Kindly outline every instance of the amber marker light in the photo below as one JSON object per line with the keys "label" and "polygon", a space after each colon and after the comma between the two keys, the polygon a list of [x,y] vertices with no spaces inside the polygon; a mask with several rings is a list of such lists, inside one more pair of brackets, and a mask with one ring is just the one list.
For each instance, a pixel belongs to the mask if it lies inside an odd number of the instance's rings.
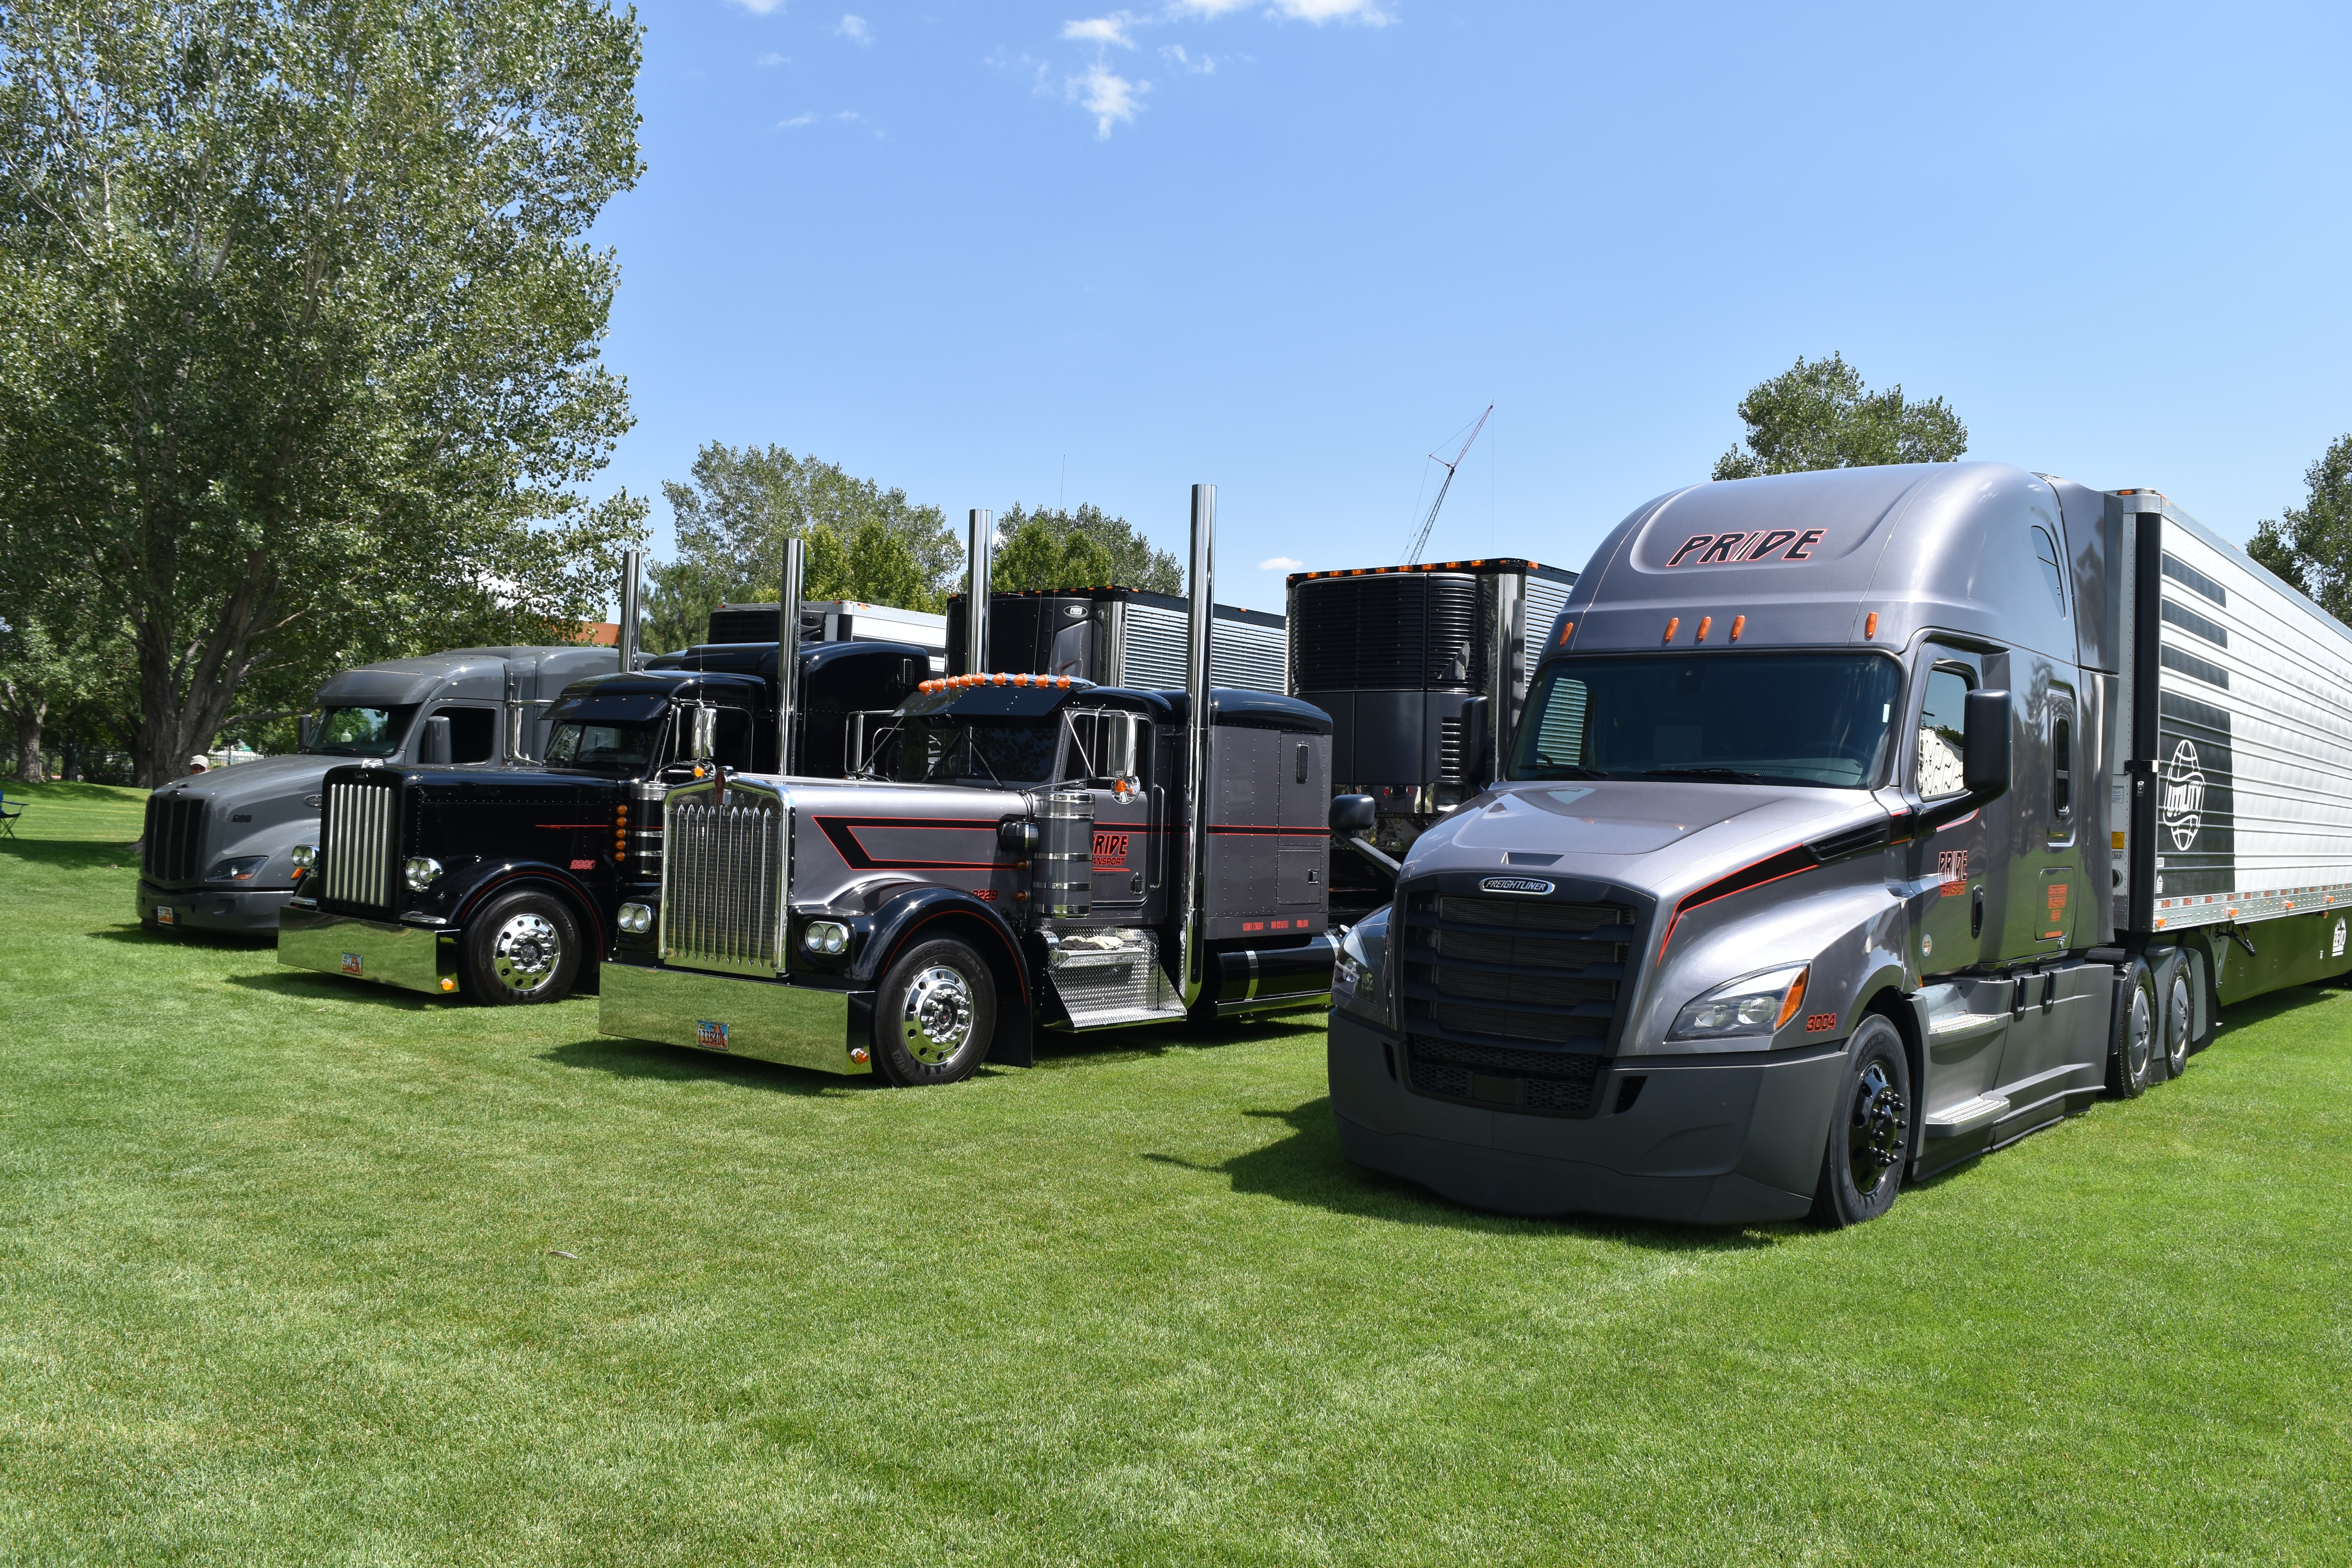
{"label": "amber marker light", "polygon": [[1695,643],[1703,644],[1711,631],[1712,616],[1702,616],[1695,637]]}
{"label": "amber marker light", "polygon": [[1670,617],[1665,628],[1663,642],[1666,644],[1671,644],[1676,634],[1680,624],[1679,617]]}
{"label": "amber marker light", "polygon": [[1787,992],[1774,1026],[1776,1030],[1789,1023],[1800,1011],[1805,995],[1810,972],[1809,966],[1800,972]]}
{"label": "amber marker light", "polygon": [[1562,647],[1567,646],[1575,629],[1576,622],[1572,619],[1564,622],[1556,646]]}
{"label": "amber marker light", "polygon": [[1747,617],[1743,614],[1734,617],[1729,635],[1729,640],[1734,643],[1739,641],[1743,634]]}

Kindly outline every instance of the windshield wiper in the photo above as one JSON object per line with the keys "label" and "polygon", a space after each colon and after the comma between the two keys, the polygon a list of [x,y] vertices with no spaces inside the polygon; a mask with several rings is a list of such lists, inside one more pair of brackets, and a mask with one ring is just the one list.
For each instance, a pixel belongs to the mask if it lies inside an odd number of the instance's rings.
{"label": "windshield wiper", "polygon": [[1558,771],[1558,776],[1571,778],[1594,779],[1606,779],[1609,775],[1584,765],[1556,762],[1542,753],[1538,753],[1535,762],[1538,766]]}
{"label": "windshield wiper", "polygon": [[1703,767],[1647,769],[1639,776],[1669,778],[1683,777],[1746,784],[1764,783],[1763,775],[1725,767]]}

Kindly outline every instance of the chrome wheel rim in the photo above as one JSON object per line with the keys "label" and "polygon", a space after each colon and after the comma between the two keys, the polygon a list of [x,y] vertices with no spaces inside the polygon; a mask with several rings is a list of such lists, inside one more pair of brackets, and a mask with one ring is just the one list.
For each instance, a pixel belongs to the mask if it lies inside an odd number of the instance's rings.
{"label": "chrome wheel rim", "polygon": [[562,954],[558,928],[539,914],[524,913],[509,918],[491,941],[491,968],[499,982],[509,992],[525,994],[536,990],[551,976]]}
{"label": "chrome wheel rim", "polygon": [[2166,1024],[2168,1068],[2175,1077],[2184,1072],[2188,1051],[2189,1022],[2189,1017],[2191,1004],[2190,989],[2184,975],[2176,974],[2170,991]]}
{"label": "chrome wheel rim", "polygon": [[1901,1158],[1907,1127],[1906,1108],[1883,1060],[1869,1061],[1856,1080],[1849,1136],[1849,1173],[1856,1192],[1865,1196],[1874,1194]]}
{"label": "chrome wheel rim", "polygon": [[2125,1071],[2133,1082],[2145,1080],[2153,1058],[2154,1025],[2149,994],[2144,989],[2135,988],[2126,1048]]}
{"label": "chrome wheel rim", "polygon": [[963,974],[953,969],[940,965],[917,973],[907,988],[902,1016],[902,1036],[906,1049],[916,1061],[929,1068],[943,1065],[953,1058],[971,1038],[973,1023],[972,998]]}

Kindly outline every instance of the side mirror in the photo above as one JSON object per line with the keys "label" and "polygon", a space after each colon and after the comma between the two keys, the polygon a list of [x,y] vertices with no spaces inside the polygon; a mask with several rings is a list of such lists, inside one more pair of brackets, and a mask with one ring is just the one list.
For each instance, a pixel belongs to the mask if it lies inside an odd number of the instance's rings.
{"label": "side mirror", "polygon": [[1979,805],[2000,797],[2011,789],[2013,771],[2013,723],[2011,694],[2004,690],[1979,690],[1969,692],[1964,710],[1963,787]]}
{"label": "side mirror", "polygon": [[449,763],[452,750],[450,720],[445,715],[436,715],[425,720],[419,749],[419,763],[425,765],[446,765]]}
{"label": "side mirror", "polygon": [[691,760],[700,761],[711,758],[715,753],[716,710],[709,707],[691,709],[689,748]]}
{"label": "side mirror", "polygon": [[1491,726],[1491,700],[1484,696],[1466,699],[1461,711],[1461,781],[1464,787],[1474,792],[1482,788],[1493,776],[1488,752]]}
{"label": "side mirror", "polygon": [[1368,834],[1375,827],[1377,817],[1376,804],[1372,796],[1365,795],[1343,795],[1333,797],[1329,805],[1328,822],[1331,832],[1346,837],[1355,837]]}
{"label": "side mirror", "polygon": [[305,714],[299,719],[299,748],[307,752],[314,743],[320,720],[316,714]]}

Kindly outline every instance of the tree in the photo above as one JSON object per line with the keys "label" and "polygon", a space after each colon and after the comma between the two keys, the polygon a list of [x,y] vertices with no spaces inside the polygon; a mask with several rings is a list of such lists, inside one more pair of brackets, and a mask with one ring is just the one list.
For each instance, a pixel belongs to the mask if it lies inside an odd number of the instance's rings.
{"label": "tree", "polygon": [[1810,362],[1801,357],[1790,370],[1758,384],[1743,397],[1736,411],[1748,426],[1744,451],[1736,447],[1717,461],[1712,477],[1717,480],[1837,468],[1956,460],[1967,450],[1968,431],[1958,416],[1939,398],[1906,403],[1900,384],[1881,393],[1868,394],[1857,372],[1835,351],[1828,360]]}
{"label": "tree", "polygon": [[677,521],[678,558],[654,567],[646,637],[654,647],[680,647],[704,640],[709,614],[723,603],[772,603],[779,598],[783,542],[795,535],[805,539],[804,598],[855,600],[931,612],[942,608],[963,553],[939,508],[910,503],[904,490],[850,477],[839,466],[778,447],[733,448],[714,441],[698,453],[688,483],[666,482],[663,488]]}
{"label": "tree", "polygon": [[0,8],[0,550],[14,566],[79,588],[88,616],[127,626],[137,686],[139,777],[151,783],[210,738],[241,701],[282,707],[338,666],[441,642],[557,637],[600,604],[644,509],[625,494],[593,504],[581,493],[629,423],[625,385],[597,361],[618,269],[581,239],[604,201],[635,182],[638,23],[598,0],[26,0]]}
{"label": "tree", "polygon": [[2262,520],[2247,550],[2253,559],[2297,588],[2338,620],[2352,625],[2352,434],[2337,437],[2305,472],[2307,493],[2305,505],[2284,509],[2284,526],[2277,520]]}
{"label": "tree", "polygon": [[1041,508],[1027,512],[1017,503],[997,521],[1004,542],[992,562],[992,583],[995,591],[1114,585],[1173,595],[1182,593],[1182,568],[1173,553],[1155,548],[1122,518],[1108,517],[1099,507],[1083,503],[1075,511]]}

